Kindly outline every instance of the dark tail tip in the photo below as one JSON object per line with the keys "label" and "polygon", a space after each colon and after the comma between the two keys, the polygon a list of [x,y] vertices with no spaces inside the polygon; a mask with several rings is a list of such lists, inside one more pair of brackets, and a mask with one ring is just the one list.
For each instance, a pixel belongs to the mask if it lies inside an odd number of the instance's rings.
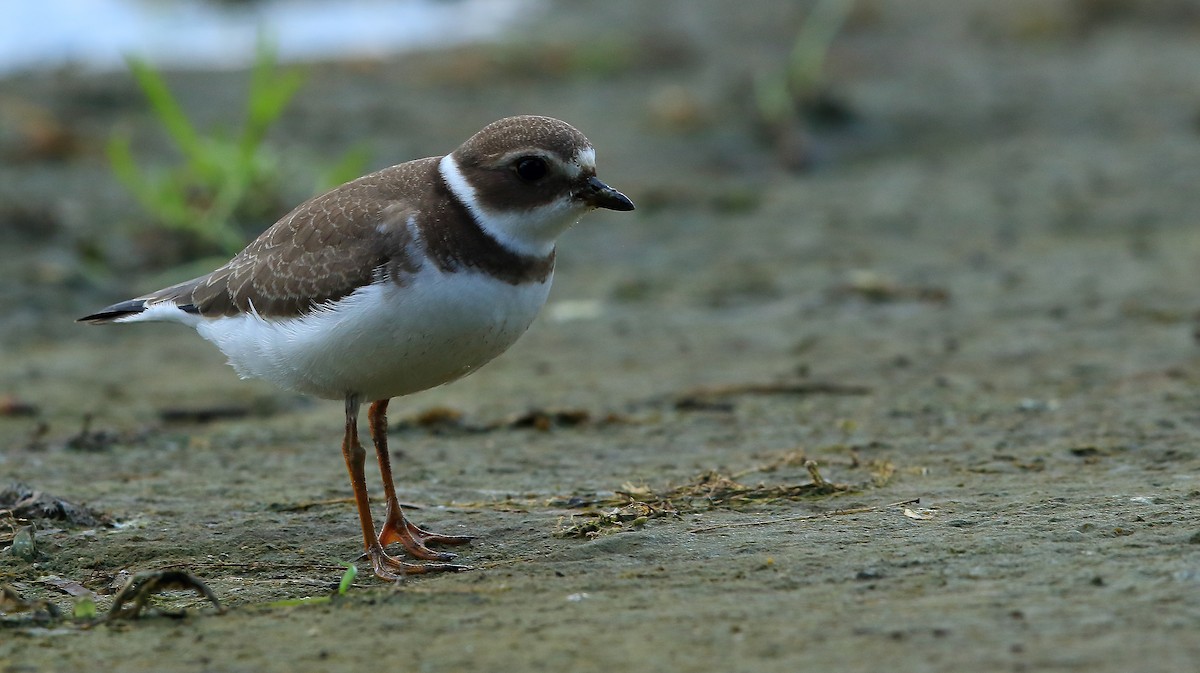
{"label": "dark tail tip", "polygon": [[108,323],[125,316],[141,313],[145,307],[145,301],[140,299],[135,299],[118,303],[105,308],[100,311],[77,319],[77,322],[93,324],[101,324]]}

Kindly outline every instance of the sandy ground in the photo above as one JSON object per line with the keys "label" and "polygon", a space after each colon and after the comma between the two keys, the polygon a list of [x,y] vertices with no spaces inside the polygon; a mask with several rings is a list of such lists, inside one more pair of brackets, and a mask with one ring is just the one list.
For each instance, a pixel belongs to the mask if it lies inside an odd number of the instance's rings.
{"label": "sandy ground", "polygon": [[[1200,657],[1200,366],[1193,334],[1200,274],[1200,143],[1197,139],[1200,6],[1183,2],[863,2],[829,56],[830,85],[856,118],[771,147],[752,124],[748,80],[783,63],[802,12],[785,3],[618,3],[552,10],[509,48],[475,48],[381,63],[319,66],[272,138],[286,156],[335,154],[367,138],[376,166],[445,151],[492,118],[533,111],[573,121],[596,143],[602,176],[640,204],[636,214],[595,213],[563,239],[552,302],[520,344],[474,377],[391,405],[400,494],[417,520],[438,530],[479,535],[459,556],[476,570],[386,585],[362,572],[344,595],[328,601],[360,544],[339,450],[340,405],[300,399],[233,376],[212,347],[178,326],[91,328],[71,323],[80,314],[158,285],[162,273],[132,227],[140,213],[107,170],[101,149],[112,128],[136,129],[141,155],[171,156],[127,77],[61,74],[0,82],[0,112],[37,107],[67,129],[73,149],[56,159],[10,124],[0,168],[0,340],[0,477],[89,508],[115,525],[36,520],[36,557],[22,557],[11,542],[25,520],[0,518],[0,579],[24,599],[72,610],[70,591],[91,590],[102,613],[129,572],[188,569],[215,591],[224,614],[188,590],[156,595],[144,619],[94,623],[9,611],[0,617],[0,671],[239,671],[398,670],[733,671],[1195,670]],[[202,123],[234,123],[245,80],[240,73],[188,73],[170,79]],[[563,537],[621,504],[623,491],[653,502],[591,538]],[[244,416],[205,423],[164,420],[164,412],[233,409]],[[533,410],[572,412],[558,421],[525,428],[519,418]],[[430,408],[463,414],[457,425],[421,422]],[[842,488],[813,489],[806,459]]]}

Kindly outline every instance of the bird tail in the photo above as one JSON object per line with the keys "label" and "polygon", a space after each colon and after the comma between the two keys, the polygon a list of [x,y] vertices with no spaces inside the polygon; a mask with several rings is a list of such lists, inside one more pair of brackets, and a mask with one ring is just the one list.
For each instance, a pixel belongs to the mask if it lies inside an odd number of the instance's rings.
{"label": "bird tail", "polygon": [[99,311],[77,319],[77,322],[93,324],[105,324],[140,314],[146,309],[146,299],[131,299],[111,305]]}
{"label": "bird tail", "polygon": [[116,322],[155,321],[182,322],[193,325],[199,318],[199,310],[193,302],[192,291],[208,277],[200,277],[171,286],[147,295],[116,303],[96,312],[77,319],[77,323],[102,324]]}

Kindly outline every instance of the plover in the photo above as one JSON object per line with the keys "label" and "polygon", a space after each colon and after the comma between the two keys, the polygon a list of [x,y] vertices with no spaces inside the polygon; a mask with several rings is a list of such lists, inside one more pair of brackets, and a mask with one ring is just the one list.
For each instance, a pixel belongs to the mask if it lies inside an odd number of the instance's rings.
{"label": "plover", "polygon": [[[113,305],[79,320],[90,323],[169,321],[190,325],[220,349],[241,378],[264,378],[282,387],[323,398],[345,400],[345,428],[342,450],[355,496],[367,555],[377,576],[393,581],[405,574],[468,569],[448,562],[456,556],[428,546],[465,544],[471,537],[430,533],[407,520],[395,493],[388,452],[386,410],[390,399],[458,380],[504,352],[526,331],[547,297],[553,276],[556,238],[592,209],[634,210],[631,200],[596,177],[594,148],[583,134],[565,122],[542,116],[517,116],[490,123],[448,155],[410,161],[362,177],[299,205],[223,266],[207,275]],[[369,403],[368,419],[386,497],[386,519],[376,533],[364,477],[365,452],[358,438],[358,415],[362,403]],[[436,563],[407,563],[388,554],[384,548],[397,541],[415,558]]]}

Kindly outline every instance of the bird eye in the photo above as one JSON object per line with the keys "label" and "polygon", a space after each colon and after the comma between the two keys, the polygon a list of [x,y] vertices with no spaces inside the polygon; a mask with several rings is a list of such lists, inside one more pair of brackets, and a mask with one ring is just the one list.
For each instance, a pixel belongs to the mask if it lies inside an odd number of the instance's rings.
{"label": "bird eye", "polygon": [[539,157],[523,157],[518,159],[515,165],[515,169],[519,177],[524,180],[530,182],[535,182],[545,177],[548,172],[548,167],[546,161]]}

